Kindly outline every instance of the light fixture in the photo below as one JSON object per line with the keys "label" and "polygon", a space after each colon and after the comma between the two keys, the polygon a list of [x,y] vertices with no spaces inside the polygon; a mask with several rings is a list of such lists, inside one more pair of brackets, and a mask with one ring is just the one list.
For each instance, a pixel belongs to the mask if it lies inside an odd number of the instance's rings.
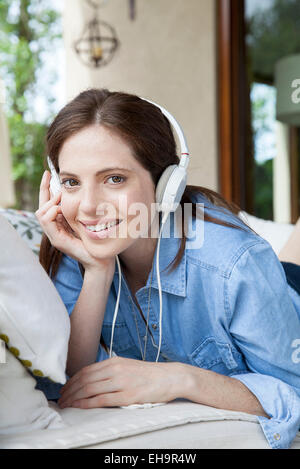
{"label": "light fixture", "polygon": [[300,54],[285,56],[277,62],[275,66],[275,84],[277,91],[276,114],[277,120],[293,126],[300,126]]}
{"label": "light fixture", "polygon": [[130,19],[133,20],[135,19],[136,13],[136,4],[135,0],[129,0],[129,7]]}
{"label": "light fixture", "polygon": [[83,31],[82,35],[74,44],[74,48],[80,59],[85,65],[95,68],[106,65],[111,61],[119,45],[119,41],[116,35],[116,33],[113,27],[107,23],[98,19],[98,8],[108,1],[106,0],[85,0],[94,10],[94,18],[88,22]]}

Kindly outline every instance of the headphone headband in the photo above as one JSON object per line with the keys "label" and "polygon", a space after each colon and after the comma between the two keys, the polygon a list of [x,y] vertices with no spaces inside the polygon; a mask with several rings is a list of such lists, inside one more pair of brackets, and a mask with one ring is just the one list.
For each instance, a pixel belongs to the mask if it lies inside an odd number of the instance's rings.
{"label": "headphone headband", "polygon": [[187,142],[183,131],[181,127],[173,115],[162,106],[156,103],[145,98],[140,98],[158,107],[169,121],[176,132],[177,135],[180,143],[181,151],[181,155],[179,167],[184,167],[182,168],[187,169],[189,162],[189,156],[190,158]]}

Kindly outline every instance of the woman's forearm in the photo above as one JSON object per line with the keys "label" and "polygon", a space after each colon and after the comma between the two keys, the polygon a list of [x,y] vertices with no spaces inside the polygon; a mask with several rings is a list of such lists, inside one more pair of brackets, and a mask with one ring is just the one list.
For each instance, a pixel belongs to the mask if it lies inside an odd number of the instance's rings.
{"label": "woman's forearm", "polygon": [[229,410],[238,411],[261,416],[269,418],[256,397],[245,385],[238,380],[207,370],[193,366],[179,363],[181,379],[178,382],[177,397],[181,397],[192,401],[198,403],[213,407]]}
{"label": "woman's forearm", "polygon": [[83,286],[71,316],[71,331],[69,343],[67,365],[67,373],[69,378],[82,368],[96,361],[100,339],[102,329],[102,325],[111,283],[111,279],[103,272],[91,271],[86,270],[84,277]]}

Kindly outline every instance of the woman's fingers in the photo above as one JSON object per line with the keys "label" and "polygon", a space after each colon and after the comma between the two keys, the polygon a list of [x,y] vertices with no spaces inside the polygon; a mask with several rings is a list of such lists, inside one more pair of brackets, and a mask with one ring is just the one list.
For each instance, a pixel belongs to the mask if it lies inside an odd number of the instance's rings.
{"label": "woman's fingers", "polygon": [[112,357],[114,358],[109,358],[100,362],[97,362],[90,365],[84,367],[72,376],[63,387],[60,391],[61,395],[65,395],[70,394],[70,389],[74,390],[82,386],[83,383],[90,381],[90,377],[95,375],[100,378],[104,379],[108,379],[112,374],[112,364],[121,359],[118,357]]}
{"label": "woman's fingers", "polygon": [[35,212],[39,222],[47,236],[51,238],[55,235],[56,235],[58,230],[57,227],[56,219],[59,213],[60,215],[61,213],[61,208],[60,206],[55,204],[55,201],[51,200],[52,205],[48,206],[47,211],[45,211],[42,215],[39,210]]}
{"label": "woman's fingers", "polygon": [[49,208],[47,212],[42,216],[36,212],[36,215],[43,230],[46,235],[53,246],[65,253],[76,257],[76,252],[81,252],[81,244],[79,247],[74,244],[79,242],[73,231],[69,225],[68,225],[63,216],[61,206],[57,205],[53,205],[53,206]]}
{"label": "woman's fingers", "polygon": [[51,175],[49,171],[46,170],[43,175],[40,186],[39,197],[39,208],[43,207],[43,206],[50,198],[50,192],[49,188],[50,178]]}
{"label": "woman's fingers", "polygon": [[49,209],[51,207],[58,204],[60,200],[62,192],[61,191],[56,194],[52,197],[51,198],[50,187],[50,179],[51,175],[49,171],[45,171],[42,178],[40,186],[39,199],[39,208],[35,213],[37,217],[42,217]]}
{"label": "woman's fingers", "polygon": [[60,192],[56,194],[55,194],[52,198],[39,207],[39,209],[35,212],[36,216],[42,217],[49,209],[51,207],[54,205],[58,205],[58,204],[60,201],[61,195],[62,193]]}
{"label": "woman's fingers", "polygon": [[62,407],[67,407],[72,405],[72,403],[81,399],[86,399],[98,395],[109,393],[113,393],[117,391],[120,391],[119,387],[116,383],[109,379],[103,380],[105,379],[96,379],[96,380],[92,382],[87,382],[75,392],[68,396],[64,396],[58,400],[58,404]]}
{"label": "woman's fingers", "polygon": [[[137,371],[137,367],[140,368],[140,364],[136,360],[126,359],[119,357],[113,357],[102,362],[98,362],[83,368],[72,377],[68,381],[60,391],[61,397],[58,402],[61,407],[71,406],[76,400],[89,399],[89,401],[88,405],[93,406],[93,401],[88,398],[98,395],[99,398],[105,394],[109,397],[110,393],[115,394],[120,391],[126,392],[126,399],[132,398],[135,402],[138,396],[136,392],[139,385],[140,379],[133,384],[134,394],[130,391],[130,386],[128,382],[136,381],[135,376]],[[100,407],[106,405],[101,400]],[[127,405],[123,398],[122,405]]]}
{"label": "woman's fingers", "polygon": [[57,222],[57,216],[61,214],[61,209],[60,205],[58,205],[61,199],[62,192],[60,192],[51,197],[49,186],[50,188],[50,179],[51,175],[49,171],[46,170],[43,175],[40,186],[39,199],[39,209],[35,213],[36,216],[40,224],[47,236],[50,240],[54,238],[58,231]]}
{"label": "woman's fingers", "polygon": [[103,407],[117,407],[125,405],[129,405],[136,402],[134,399],[130,400],[127,395],[123,392],[113,392],[105,394],[101,394],[88,398],[84,399],[80,399],[72,403],[72,407],[84,409],[96,408]]}
{"label": "woman's fingers", "polygon": [[[111,378],[111,373],[110,369],[106,367],[105,368],[99,367],[93,367],[92,371],[85,371],[87,368],[81,370],[69,380],[61,390],[61,399],[64,400],[69,399],[73,395],[78,392],[81,388],[96,381],[106,380]],[[95,365],[100,365],[100,363],[96,363]]]}
{"label": "woman's fingers", "polygon": [[52,237],[60,231],[64,234],[69,234],[76,237],[76,233],[75,233],[67,222],[62,213],[61,205],[58,205],[60,201],[62,192],[59,192],[54,196],[39,209],[35,213],[40,223],[48,237]]}
{"label": "woman's fingers", "polygon": [[48,207],[47,211],[44,212],[44,214],[41,214],[40,217],[43,223],[48,223],[53,222],[55,221],[58,214],[61,214],[61,206],[55,204],[55,201],[51,200],[52,204]]}

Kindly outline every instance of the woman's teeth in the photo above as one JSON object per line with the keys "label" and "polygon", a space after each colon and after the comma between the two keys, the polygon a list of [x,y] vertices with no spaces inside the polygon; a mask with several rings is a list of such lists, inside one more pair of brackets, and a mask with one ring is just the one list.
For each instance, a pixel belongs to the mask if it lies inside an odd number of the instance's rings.
{"label": "woman's teeth", "polygon": [[86,225],[86,228],[91,231],[95,232],[104,230],[119,223],[119,220],[116,220],[116,221],[105,224],[95,225]]}

